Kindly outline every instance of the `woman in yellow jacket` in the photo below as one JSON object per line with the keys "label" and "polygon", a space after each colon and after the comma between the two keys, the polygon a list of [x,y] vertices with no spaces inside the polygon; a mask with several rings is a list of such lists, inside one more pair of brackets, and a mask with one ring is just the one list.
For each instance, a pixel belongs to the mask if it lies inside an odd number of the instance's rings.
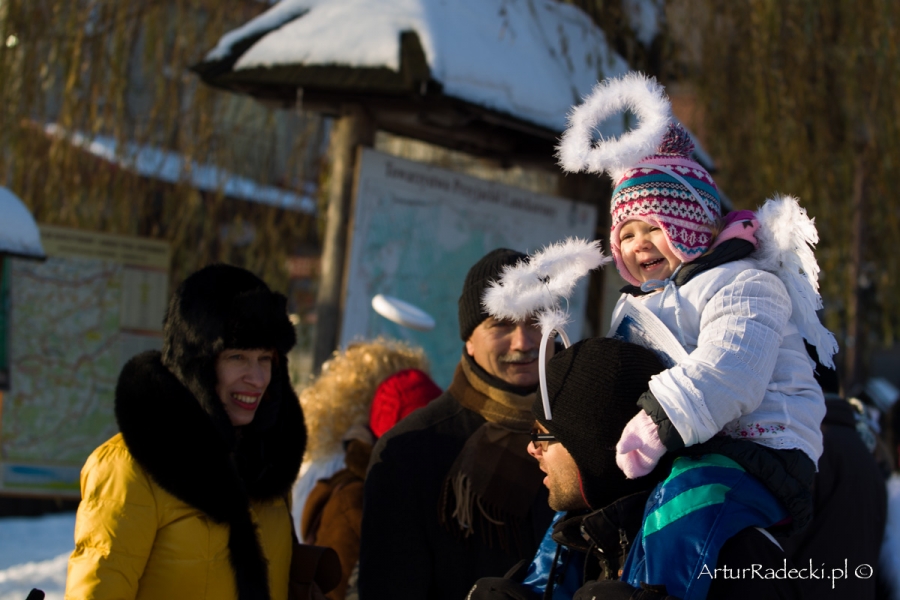
{"label": "woman in yellow jacket", "polygon": [[287,317],[284,296],[270,291],[266,284],[246,270],[224,265],[211,265],[186,278],[173,296],[165,318],[163,351],[139,354],[124,367],[116,387],[115,414],[121,432],[95,450],[81,472],[82,499],[76,519],[74,552],[69,560],[66,599],[190,599],[286,600],[292,544],[288,494],[298,472],[307,436],[298,400],[289,383],[286,353],[295,343],[294,331]]}

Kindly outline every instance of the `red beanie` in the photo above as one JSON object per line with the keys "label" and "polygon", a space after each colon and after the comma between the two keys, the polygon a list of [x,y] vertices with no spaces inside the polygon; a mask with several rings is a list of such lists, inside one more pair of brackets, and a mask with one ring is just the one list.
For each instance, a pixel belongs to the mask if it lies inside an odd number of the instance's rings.
{"label": "red beanie", "polygon": [[375,392],[371,407],[369,426],[376,437],[380,437],[402,419],[418,408],[423,407],[443,392],[427,374],[420,370],[412,368],[400,371],[390,376],[381,383]]}

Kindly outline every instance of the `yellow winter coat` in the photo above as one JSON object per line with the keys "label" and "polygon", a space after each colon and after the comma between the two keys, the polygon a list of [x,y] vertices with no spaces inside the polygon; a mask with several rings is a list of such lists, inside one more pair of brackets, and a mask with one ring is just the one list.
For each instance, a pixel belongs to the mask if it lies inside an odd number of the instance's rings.
{"label": "yellow winter coat", "polygon": [[116,418],[121,432],[93,451],[81,471],[81,499],[75,524],[75,549],[69,560],[65,599],[70,600],[178,600],[287,599],[292,544],[291,519],[287,496],[300,464],[305,438],[302,415],[295,394],[284,392],[284,398],[266,396],[261,403],[281,401],[276,419],[258,423],[267,427],[256,431],[246,426],[232,447],[193,395],[161,364],[158,351],[137,356],[124,367],[116,392]]}
{"label": "yellow winter coat", "polygon": [[[75,534],[76,547],[69,561],[65,599],[127,599],[168,600],[181,598],[200,599],[236,599],[235,580],[229,560],[228,525],[215,523],[202,512],[178,499],[155,483],[133,459],[120,433],[95,450],[83,468],[81,479],[82,500],[78,510]],[[270,589],[273,600],[286,600],[291,548],[290,514],[284,499],[251,503],[251,511],[268,564]]]}

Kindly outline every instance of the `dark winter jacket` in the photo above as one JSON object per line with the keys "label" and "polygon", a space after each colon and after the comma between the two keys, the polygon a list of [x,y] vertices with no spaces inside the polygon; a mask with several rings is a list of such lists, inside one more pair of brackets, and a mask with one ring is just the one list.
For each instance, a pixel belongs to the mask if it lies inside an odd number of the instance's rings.
{"label": "dark winter jacket", "polygon": [[824,438],[824,450],[813,485],[814,507],[813,521],[808,528],[788,540],[786,548],[798,566],[826,567],[830,575],[832,568],[843,569],[847,560],[848,577],[835,581],[833,590],[829,579],[810,579],[799,582],[809,598],[835,597],[860,599],[875,598],[876,577],[856,577],[853,571],[861,565],[871,565],[876,571],[887,517],[887,494],[884,479],[872,453],[866,447],[856,429],[855,412],[849,403],[841,399],[826,400],[827,412],[822,427]]}
{"label": "dark winter jacket", "polygon": [[[585,582],[602,581],[618,579],[622,566],[641,525],[646,501],[650,493],[639,493],[622,499],[602,510],[561,522],[554,533],[554,539],[587,554],[585,565]],[[731,538],[722,548],[717,565],[709,568],[716,576],[715,568],[752,568],[753,563],[781,569],[786,555],[778,546],[757,529],[748,528]],[[775,581],[776,586],[762,579],[752,580],[748,577],[741,580],[736,584],[726,578],[724,571],[720,571],[713,581],[707,599],[712,600],[733,600],[768,598],[799,598],[794,583]],[[585,584],[586,591],[594,587],[590,582]],[[669,557],[674,561],[678,557]]]}
{"label": "dark winter jacket", "polygon": [[[465,538],[459,530],[441,523],[439,512],[447,476],[467,441],[486,421],[481,415],[462,406],[453,393],[449,390],[425,407],[416,411],[380,438],[374,449],[366,480],[359,571],[359,590],[361,600],[375,600],[380,598],[421,600],[428,599],[461,600],[479,577],[504,573],[522,559],[532,557],[553,515],[548,506],[546,490],[541,485],[531,501],[529,516],[510,531],[510,542],[504,550],[495,538],[484,538],[485,531]],[[539,476],[538,464],[534,462],[535,474]]]}
{"label": "dark winter jacket", "polygon": [[625,497],[602,509],[587,514],[576,515],[560,521],[554,528],[552,536],[557,543],[585,554],[582,581],[603,580],[614,580],[618,578],[643,519],[644,510],[650,491],[644,491]]}
{"label": "dark winter jacket", "polygon": [[[778,546],[757,528],[746,528],[733,537],[723,546],[715,570],[711,565],[710,570],[714,578],[707,596],[707,600],[799,600],[806,597],[802,595],[796,579],[792,579],[790,575],[795,566]],[[588,582],[574,596],[573,600],[679,600],[667,594],[664,587],[643,586],[640,590],[620,581],[606,581]]]}
{"label": "dark winter jacket", "polygon": [[[624,498],[600,510],[585,514],[572,514],[554,526],[553,539],[573,551],[572,556],[583,557],[583,585],[573,598],[580,600],[628,600],[638,590],[618,580],[622,567],[641,526],[646,502],[650,492],[641,492]],[[782,549],[761,530],[749,527],[728,540],[720,551],[717,565],[710,565],[712,582],[707,599],[714,600],[800,599],[801,595],[796,581],[778,577],[777,570],[794,566]],[[469,600],[508,600],[512,598],[531,600],[551,597],[553,589],[546,595],[538,594],[519,583],[526,570],[521,567],[509,573],[506,579],[486,578],[478,581]],[[642,600],[677,600],[666,595],[663,588],[657,588],[657,594],[650,589],[643,591]],[[557,565],[551,578],[555,585],[562,583],[557,580],[558,574],[571,575],[568,565]],[[753,578],[750,573],[756,565],[759,576]],[[770,579],[764,579],[768,569],[773,569]]]}

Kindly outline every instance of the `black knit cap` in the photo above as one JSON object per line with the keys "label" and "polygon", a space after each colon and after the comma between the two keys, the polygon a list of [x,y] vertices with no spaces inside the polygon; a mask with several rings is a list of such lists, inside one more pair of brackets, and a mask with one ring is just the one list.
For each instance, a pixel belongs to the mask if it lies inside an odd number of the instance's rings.
{"label": "black knit cap", "polygon": [[546,373],[552,420],[546,420],[540,393],[531,410],[539,422],[560,441],[574,459],[581,475],[583,495],[592,509],[600,509],[625,496],[651,488],[661,479],[659,468],[647,476],[632,480],[627,479],[615,462],[615,447],[625,426],[640,411],[636,401],[647,389],[651,376],[665,369],[654,352],[638,345],[611,338],[591,338],[577,343],[557,354],[549,361]]}
{"label": "black knit cap", "polygon": [[465,280],[462,293],[458,301],[458,315],[461,339],[467,341],[476,327],[489,317],[482,304],[483,295],[490,281],[499,279],[505,266],[514,265],[520,261],[527,261],[528,256],[514,250],[503,248],[499,248],[490,252],[473,265],[468,272]]}

